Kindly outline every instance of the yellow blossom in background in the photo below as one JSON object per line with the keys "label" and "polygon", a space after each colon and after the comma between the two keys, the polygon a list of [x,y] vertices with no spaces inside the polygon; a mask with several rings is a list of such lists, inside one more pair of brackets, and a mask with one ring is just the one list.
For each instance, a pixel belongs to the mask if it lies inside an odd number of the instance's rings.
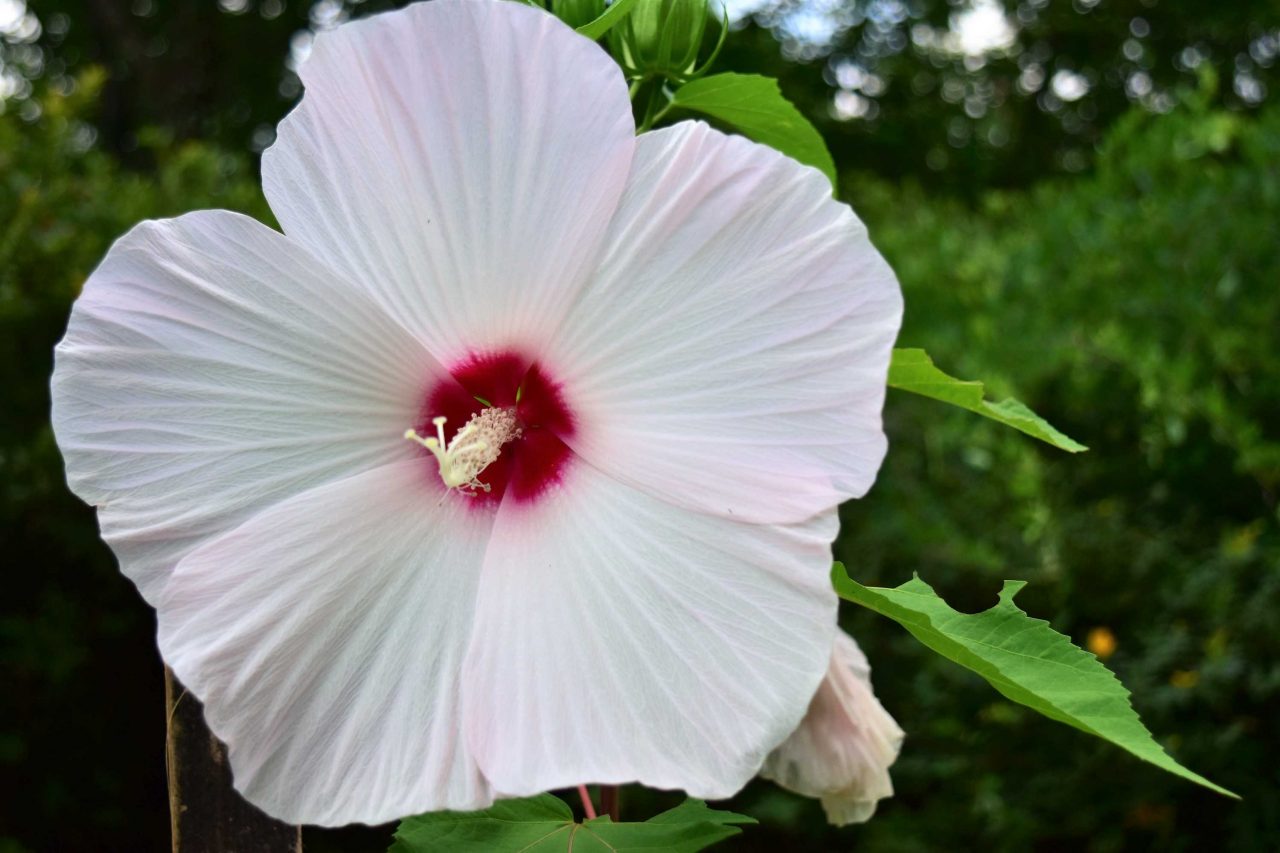
{"label": "yellow blossom in background", "polygon": [[1114,654],[1118,645],[1117,640],[1113,632],[1108,627],[1095,627],[1090,630],[1086,637],[1086,648],[1100,659],[1105,660]]}

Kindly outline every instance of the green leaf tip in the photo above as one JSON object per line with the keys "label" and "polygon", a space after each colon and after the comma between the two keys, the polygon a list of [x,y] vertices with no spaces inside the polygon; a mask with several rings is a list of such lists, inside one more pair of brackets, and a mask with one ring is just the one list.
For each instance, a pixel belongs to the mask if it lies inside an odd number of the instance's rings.
{"label": "green leaf tip", "polygon": [[1017,580],[1004,580],[999,596],[1000,603],[1016,607],[1013,602],[1014,597],[1027,585],[1027,581]]}
{"label": "green leaf tip", "polygon": [[532,853],[654,853],[659,850],[674,853],[695,853],[741,832],[740,826],[757,823],[752,817],[709,808],[703,801],[691,799],[644,822],[615,822],[607,815],[577,823],[568,805],[555,796],[546,793],[532,798],[500,800],[488,809],[474,812],[438,812],[407,818],[400,823],[389,853]]}
{"label": "green leaf tip", "polygon": [[888,386],[952,404],[1004,424],[1065,451],[1075,453],[1089,450],[1086,446],[1077,442],[1059,431],[1021,402],[1012,398],[997,402],[985,400],[985,387],[982,382],[959,380],[938,369],[929,355],[922,349],[906,348],[893,351],[888,377]]}
{"label": "green leaf tip", "polygon": [[864,587],[851,579],[841,564],[835,563],[831,574],[838,595],[898,622],[927,647],[985,678],[1000,694],[1047,717],[1107,741],[1168,772],[1236,800],[1239,796],[1180,765],[1156,742],[1131,705],[1129,691],[1101,661],[1053,629],[1047,621],[1030,617],[1013,603],[1014,596],[1027,584],[1023,581],[1004,581],[996,606],[974,615],[953,610],[919,575],[896,589]]}
{"label": "green leaf tip", "polygon": [[750,139],[769,146],[802,163],[819,169],[835,187],[837,177],[833,159],[821,135],[808,119],[783,95],[775,79],[758,75],[727,72],[699,78],[686,83],[674,91],[671,108],[698,113],[723,122]]}

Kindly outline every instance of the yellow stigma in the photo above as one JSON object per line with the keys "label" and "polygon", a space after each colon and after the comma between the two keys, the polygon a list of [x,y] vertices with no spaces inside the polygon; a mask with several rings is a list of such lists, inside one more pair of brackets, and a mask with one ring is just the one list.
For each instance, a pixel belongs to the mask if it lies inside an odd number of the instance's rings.
{"label": "yellow stigma", "polygon": [[490,485],[477,479],[480,474],[499,457],[502,445],[520,436],[521,430],[513,409],[486,407],[476,414],[447,442],[444,431],[445,416],[431,419],[436,428],[436,436],[423,438],[413,429],[406,430],[404,437],[421,445],[431,452],[437,461],[442,482],[449,488],[490,491]]}

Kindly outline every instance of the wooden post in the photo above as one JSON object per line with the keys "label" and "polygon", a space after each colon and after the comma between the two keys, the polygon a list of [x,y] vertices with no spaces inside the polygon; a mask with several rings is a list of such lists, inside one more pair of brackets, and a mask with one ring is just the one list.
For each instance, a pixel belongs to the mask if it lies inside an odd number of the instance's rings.
{"label": "wooden post", "polygon": [[615,823],[621,821],[621,786],[615,785],[603,785],[600,787],[601,793],[601,812],[610,816]]}
{"label": "wooden post", "polygon": [[273,819],[247,802],[234,790],[225,748],[205,726],[201,703],[183,687],[166,666],[165,681],[167,720],[166,752],[173,853],[302,853],[301,827],[290,826]]}

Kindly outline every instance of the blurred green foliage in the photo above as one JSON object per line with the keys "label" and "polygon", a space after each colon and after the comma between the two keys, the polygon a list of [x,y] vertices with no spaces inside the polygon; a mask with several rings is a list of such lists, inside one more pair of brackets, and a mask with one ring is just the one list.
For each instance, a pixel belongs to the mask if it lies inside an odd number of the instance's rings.
{"label": "blurred green foliage", "polygon": [[[1105,132],[1135,105],[1162,112],[1176,104],[1176,91],[1207,70],[1222,75],[1225,84],[1213,92],[1214,104],[1247,111],[1264,102],[1276,85],[1280,54],[1280,7],[1272,0],[1233,0],[1219,3],[1148,0],[753,0],[732,6],[754,9],[743,30],[730,38],[722,58],[733,68],[778,77],[785,95],[816,120],[840,166],[874,170],[882,178],[912,177],[935,189],[964,193],[973,202],[989,187],[1024,187],[1051,173],[1077,173],[1088,167]],[[991,48],[979,53],[956,38],[975,11],[982,24],[969,32]]]}
{"label": "blurred green foliage", "polygon": [[848,505],[837,553],[864,584],[897,585],[916,570],[951,601],[972,612],[993,604],[1001,578],[1028,579],[1020,606],[1103,652],[1115,640],[1110,664],[1132,690],[1144,720],[1183,763],[1245,796],[1243,805],[1213,797],[1012,706],[958,670],[934,662],[908,638],[859,613],[853,622],[874,666],[877,688],[909,734],[898,772],[899,797],[856,837],[860,850],[928,850],[960,846],[993,850],[1268,850],[1280,835],[1280,744],[1270,721],[1280,701],[1280,638],[1273,619],[1280,602],[1280,540],[1275,499],[1280,472],[1280,379],[1276,348],[1280,317],[1280,109],[1249,116],[1212,107],[1213,79],[1207,78],[1168,116],[1132,111],[1106,137],[1094,175],[1054,180],[1022,193],[988,193],[976,209],[868,178],[848,175],[845,188],[903,281],[908,308],[901,344],[922,345],[959,375],[983,377],[1000,393],[1014,393],[1092,451],[1070,457],[993,425],[898,394],[888,400],[891,453],[871,499]]}
{"label": "blurred green foliage", "polygon": [[0,810],[0,850],[167,850],[161,665],[154,646],[152,617],[97,536],[93,512],[66,491],[61,462],[48,422],[52,347],[61,336],[72,299],[113,240],[142,219],[204,207],[231,207],[271,221],[246,157],[229,155],[195,142],[174,143],[160,130],[142,134],[147,172],[125,171],[112,157],[94,148],[94,130],[86,121],[104,82],[101,72],[85,72],[63,91],[45,90],[39,97],[41,119],[28,123],[13,110],[0,116],[0,384],[4,400],[0,420],[0,537],[4,551],[4,590],[0,601],[0,775],[5,781]]}
{"label": "blurred green foliage", "polygon": [[[1126,112],[1104,137],[1093,172],[965,199],[937,194],[928,183],[845,170],[841,186],[900,275],[909,305],[901,345],[926,347],[952,373],[986,380],[995,396],[1014,394],[1092,450],[1073,457],[962,411],[891,391],[886,414],[893,449],[870,498],[847,505],[837,555],[863,584],[896,585],[917,571],[954,605],[972,612],[994,604],[1002,578],[1028,579],[1019,605],[1101,653],[1132,690],[1142,718],[1181,762],[1245,796],[1243,805],[1216,797],[1005,701],[977,678],[937,658],[892,624],[865,611],[846,614],[872,662],[878,692],[909,734],[895,777],[898,793],[866,827],[831,831],[814,804],[760,782],[729,806],[763,820],[726,850],[1270,850],[1280,833],[1280,743],[1272,721],[1280,700],[1280,531],[1275,503],[1280,477],[1280,372],[1275,351],[1280,319],[1280,109],[1229,110],[1208,75],[1167,115]],[[158,850],[167,848],[161,683],[150,614],[98,541],[92,513],[67,493],[47,420],[51,352],[79,286],[112,241],[140,219],[205,207],[232,207],[270,221],[248,157],[155,131],[137,132],[127,168],[95,142],[94,119],[102,77],[86,72],[42,86],[38,115],[0,114],[0,515],[7,570],[0,622],[0,769],[4,779],[0,850]],[[375,850],[390,832],[308,833],[310,850]],[[629,818],[641,819],[659,808],[663,794],[627,791]]]}
{"label": "blurred green foliage", "polygon": [[[1051,171],[1078,171],[1089,165],[1095,142],[1135,103],[1160,111],[1171,107],[1173,90],[1210,68],[1225,80],[1214,101],[1233,108],[1257,108],[1280,81],[1280,9],[1274,1],[1080,0],[730,0],[737,22],[717,68],[778,77],[784,94],[820,125],[838,165],[873,169],[883,177],[916,176],[930,185],[976,196],[988,186],[1024,187]],[[108,69],[110,79],[95,117],[106,148],[132,157],[139,127],[163,125],[185,135],[259,150],[272,140],[274,123],[301,91],[294,64],[309,48],[312,34],[345,19],[405,5],[406,0],[42,0],[29,3],[45,25],[35,44],[0,46],[0,61],[58,76],[96,65]],[[972,5],[985,11],[991,51],[977,55],[947,37]],[[839,116],[842,103],[857,117]]]}

